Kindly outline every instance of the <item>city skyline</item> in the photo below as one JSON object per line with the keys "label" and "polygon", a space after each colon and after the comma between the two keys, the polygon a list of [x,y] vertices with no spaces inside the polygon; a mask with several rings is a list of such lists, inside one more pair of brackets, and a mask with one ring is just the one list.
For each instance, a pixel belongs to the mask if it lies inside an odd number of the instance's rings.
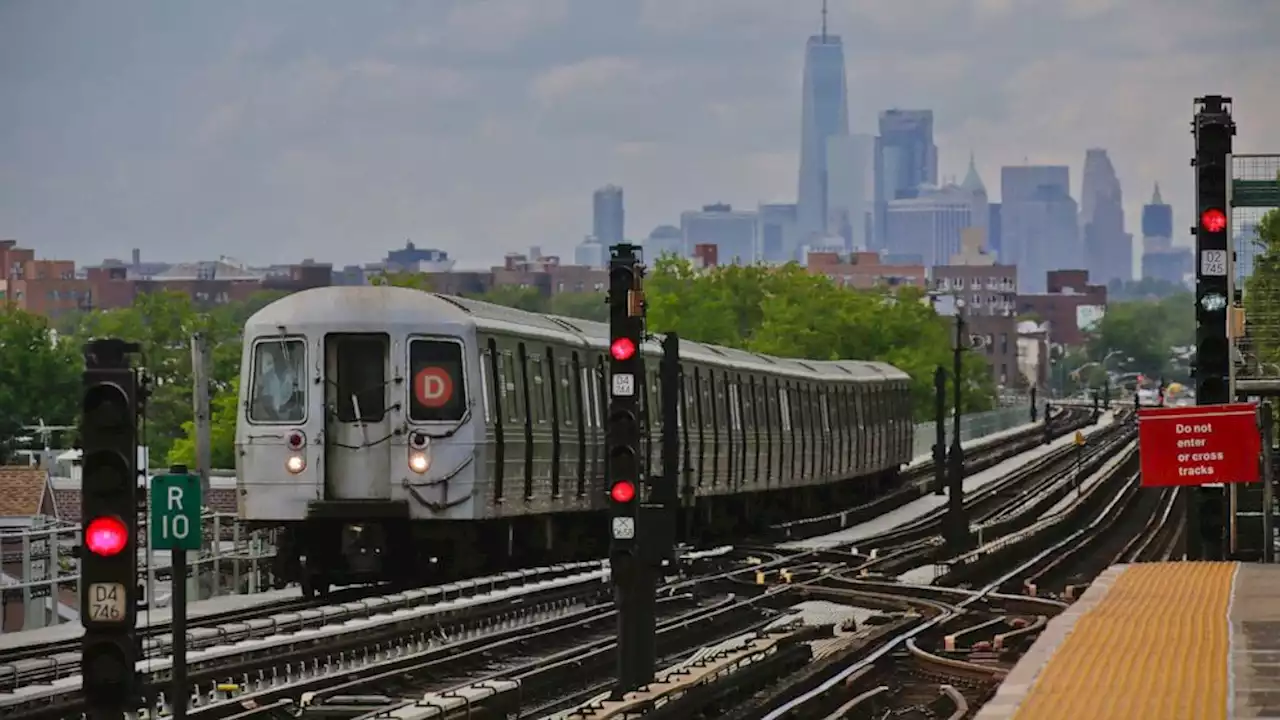
{"label": "city skyline", "polygon": [[[719,201],[746,208],[796,200],[804,39],[819,31],[818,3],[731,2],[502,0],[379,8],[308,3],[191,5],[178,14],[156,3],[58,5],[13,1],[0,8],[0,37],[9,59],[0,80],[15,108],[0,121],[0,234],[42,249],[44,255],[93,262],[140,246],[147,257],[179,259],[217,252],[260,264],[311,256],[341,263],[367,261],[364,251],[407,239],[446,250],[464,266],[492,263],[503,251],[537,245],[564,258],[591,228],[591,191],[611,182],[626,189],[627,236],[642,239],[653,226],[678,223],[681,212]],[[1126,225],[1132,233],[1155,181],[1175,211],[1175,243],[1186,244],[1190,215],[1191,97],[1213,91],[1235,96],[1239,152],[1274,150],[1280,100],[1267,92],[1265,69],[1280,57],[1266,30],[1280,23],[1280,7],[1258,6],[1228,15],[1205,15],[1195,3],[1134,0],[1128,3],[1078,2],[1033,10],[1008,3],[941,3],[924,15],[888,2],[831,2],[828,32],[843,36],[850,133],[875,133],[877,113],[895,107],[933,110],[940,177],[963,177],[971,149],[994,202],[1001,200],[1000,168],[1021,162],[1069,166],[1077,198],[1086,148],[1107,148],[1123,188]]]}

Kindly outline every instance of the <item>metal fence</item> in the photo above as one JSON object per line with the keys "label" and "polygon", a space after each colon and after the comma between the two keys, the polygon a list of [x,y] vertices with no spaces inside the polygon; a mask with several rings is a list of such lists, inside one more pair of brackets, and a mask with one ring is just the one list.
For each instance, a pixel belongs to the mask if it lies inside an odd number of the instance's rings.
{"label": "metal fence", "polygon": [[[1030,407],[1028,402],[1020,405],[1005,407],[985,412],[965,415],[961,417],[960,438],[961,442],[967,442],[1001,432],[1030,423]],[[913,457],[918,458],[931,456],[935,439],[936,425],[935,421],[916,424],[914,439]],[[953,422],[948,421],[945,428],[946,440],[949,445],[953,439]]]}
{"label": "metal fence", "polygon": [[[81,544],[81,525],[37,518],[33,527],[0,529],[0,548],[3,554],[3,574],[0,578],[0,633],[34,629],[78,620],[78,572],[76,550]],[[204,549],[188,555],[187,592],[191,602],[221,595],[255,593],[272,588],[276,538],[274,530],[247,531],[232,514],[206,512],[203,517]],[[140,594],[149,607],[166,607],[170,598],[171,566],[168,551],[147,552],[147,520],[140,517],[139,540]]]}

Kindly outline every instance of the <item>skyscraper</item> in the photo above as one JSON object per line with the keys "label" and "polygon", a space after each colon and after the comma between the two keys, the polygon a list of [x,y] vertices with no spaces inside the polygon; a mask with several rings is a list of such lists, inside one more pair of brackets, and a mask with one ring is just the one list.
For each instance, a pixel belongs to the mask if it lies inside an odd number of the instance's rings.
{"label": "skyscraper", "polygon": [[1105,149],[1087,149],[1083,172],[1080,211],[1080,226],[1083,236],[1084,260],[1092,282],[1107,284],[1113,280],[1130,281],[1133,273],[1133,249],[1132,236],[1125,231],[1122,191],[1116,172]]}
{"label": "skyscraper", "polygon": [[874,151],[874,197],[875,211],[874,232],[878,248],[883,248],[885,239],[885,215],[889,200],[915,198],[921,185],[938,185],[938,166],[937,149],[933,137],[933,110],[890,110],[881,113],[879,117],[879,135],[876,139]]}
{"label": "skyscraper", "polygon": [[1171,206],[1164,203],[1157,183],[1154,188],[1151,201],[1143,207],[1142,221],[1143,249],[1141,264],[1142,277],[1163,280],[1182,284],[1193,270],[1191,248],[1174,246],[1172,241],[1173,229],[1173,214]]}
{"label": "skyscraper", "polygon": [[1020,290],[1030,293],[1046,293],[1048,270],[1081,269],[1081,254],[1076,201],[1069,195],[1069,168],[1065,166],[1018,166],[1002,168],[1001,191],[1001,262],[1018,266]]}
{"label": "skyscraper", "polygon": [[797,228],[802,239],[814,234],[828,234],[828,137],[848,135],[848,123],[844,58],[841,37],[826,33],[826,10],[824,2],[822,32],[807,39],[803,83],[800,168],[797,202]]}
{"label": "skyscraper", "polygon": [[608,185],[595,191],[593,195],[593,235],[606,249],[610,246],[622,243],[624,239],[624,230],[625,220],[622,188],[612,185]]}

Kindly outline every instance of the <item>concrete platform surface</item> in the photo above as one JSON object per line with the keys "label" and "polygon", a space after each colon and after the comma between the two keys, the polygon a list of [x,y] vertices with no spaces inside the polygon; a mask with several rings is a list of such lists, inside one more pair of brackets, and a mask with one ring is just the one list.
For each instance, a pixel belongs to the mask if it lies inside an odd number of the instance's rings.
{"label": "concrete platform surface", "polygon": [[976,715],[977,720],[1085,720],[1226,720],[1280,717],[1280,565],[1249,565],[1236,563],[1174,562],[1115,566],[1105,571],[1073,606],[1053,621],[1005,680],[995,697]]}

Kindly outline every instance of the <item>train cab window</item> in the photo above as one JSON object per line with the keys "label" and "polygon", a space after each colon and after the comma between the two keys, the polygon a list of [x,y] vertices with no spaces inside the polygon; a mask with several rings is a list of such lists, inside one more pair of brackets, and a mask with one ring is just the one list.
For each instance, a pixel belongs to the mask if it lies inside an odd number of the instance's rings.
{"label": "train cab window", "polygon": [[[386,335],[344,335],[330,338],[328,342],[336,342],[336,386],[337,414],[339,422],[380,422],[386,414],[386,380],[388,339]],[[439,387],[432,383],[433,392]]]}
{"label": "train cab window", "polygon": [[249,420],[256,423],[302,423],[306,417],[306,384],[305,342],[300,338],[258,340],[254,347],[253,370],[251,385]]}
{"label": "train cab window", "polygon": [[[455,340],[415,338],[409,342],[410,369],[412,381],[410,389],[409,418],[411,422],[451,422],[461,420],[467,411],[467,399],[462,344]],[[486,400],[486,415],[489,410]]]}

